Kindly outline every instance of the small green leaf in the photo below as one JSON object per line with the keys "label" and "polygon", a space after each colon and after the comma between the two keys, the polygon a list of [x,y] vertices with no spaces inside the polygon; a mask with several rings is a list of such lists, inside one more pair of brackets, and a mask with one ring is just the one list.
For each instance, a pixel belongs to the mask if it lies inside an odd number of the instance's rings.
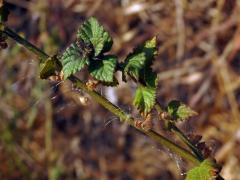
{"label": "small green leaf", "polygon": [[133,103],[133,105],[137,107],[137,110],[138,108],[140,112],[146,114],[150,112],[153,107],[155,103],[156,95],[155,90],[156,92],[155,88],[148,87],[140,85],[137,89],[136,92]]}
{"label": "small green leaf", "polygon": [[167,110],[170,116],[175,120],[185,120],[193,116],[197,115],[197,112],[193,111],[190,107],[184,104],[179,101],[175,100],[174,100],[170,102],[167,107]]}
{"label": "small green leaf", "polygon": [[103,53],[108,51],[111,49],[113,41],[109,34],[99,22],[95,18],[91,17],[81,25],[77,33],[77,36],[78,38],[83,40],[86,44],[90,43],[93,45],[95,53],[94,52],[95,56],[97,56],[101,53]]}
{"label": "small green leaf", "polygon": [[[156,55],[157,51],[156,46],[157,42],[156,41],[156,37],[155,37],[150,40],[147,41],[142,45],[136,48],[133,52],[128,55],[125,61],[126,62],[125,65],[123,75],[123,79],[126,79],[127,74],[136,81],[145,84],[152,84],[152,80],[154,79],[154,83],[155,85],[156,75],[156,74],[152,72],[151,66],[155,55]],[[151,82],[148,81],[151,80]]]}
{"label": "small green leaf", "polygon": [[187,173],[186,180],[215,180],[217,176],[218,169],[216,168],[216,164],[213,160],[207,159],[206,159],[198,166],[192,169]]}
{"label": "small green leaf", "polygon": [[76,43],[73,43],[66,49],[61,58],[61,60],[63,67],[64,79],[67,79],[70,75],[74,74],[82,69],[84,66],[89,64],[89,60],[87,56],[80,50]]}
{"label": "small green leaf", "polygon": [[46,79],[51,76],[56,75],[56,72],[60,72],[62,68],[62,66],[58,59],[57,60],[56,56],[55,56],[48,58],[44,63],[40,65],[40,78],[42,79]]}
{"label": "small green leaf", "polygon": [[114,74],[117,62],[117,58],[116,57],[111,55],[106,55],[108,56],[103,56],[101,59],[97,60],[91,60],[89,67],[89,71],[92,76],[96,79],[103,82],[113,82],[114,78]]}

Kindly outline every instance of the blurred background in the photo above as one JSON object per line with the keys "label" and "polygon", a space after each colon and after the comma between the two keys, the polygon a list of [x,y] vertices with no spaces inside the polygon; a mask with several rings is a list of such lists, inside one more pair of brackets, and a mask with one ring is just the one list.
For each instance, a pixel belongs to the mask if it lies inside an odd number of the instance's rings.
{"label": "blurred background", "polygon": [[[10,13],[7,25],[52,56],[62,52],[75,38],[75,33],[82,22],[91,16],[95,16],[105,27],[110,33],[114,40],[112,52],[117,54],[121,62],[135,46],[156,35],[158,36],[159,45],[158,54],[153,67],[159,77],[158,100],[164,107],[171,99],[179,99],[197,111],[200,115],[178,125],[187,134],[201,134],[212,155],[223,165],[222,175],[226,180],[240,180],[240,118],[239,114],[240,94],[240,1],[234,0],[102,0],[6,0]],[[8,48],[0,51],[0,179],[120,179],[126,180],[137,179],[176,180],[185,178],[186,170],[192,166],[178,157],[128,126],[119,122],[112,114],[91,100],[89,105],[85,106],[78,101],[85,94],[72,88],[70,82],[53,83],[46,80],[40,80],[37,57],[9,39]],[[116,89],[100,87],[99,91],[113,102],[128,112],[132,112],[131,104],[135,86],[131,84],[121,83]],[[178,139],[167,133],[156,123],[154,128],[177,143]]]}

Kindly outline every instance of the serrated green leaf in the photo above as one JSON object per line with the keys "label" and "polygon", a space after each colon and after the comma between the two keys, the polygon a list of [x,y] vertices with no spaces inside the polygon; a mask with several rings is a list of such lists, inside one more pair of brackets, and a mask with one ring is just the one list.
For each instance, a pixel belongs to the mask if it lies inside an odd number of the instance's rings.
{"label": "serrated green leaf", "polygon": [[94,51],[95,56],[97,56],[101,53],[103,53],[108,51],[111,49],[113,41],[109,34],[99,22],[95,18],[91,17],[81,25],[77,33],[77,37],[80,39],[81,39],[86,43],[90,43],[93,45],[94,49],[95,53]]}
{"label": "serrated green leaf", "polygon": [[125,66],[123,74],[124,80],[127,75],[128,75],[136,81],[148,86],[155,87],[156,83],[157,75],[152,71],[151,66],[153,62],[154,56],[155,56],[157,52],[156,45],[156,37],[155,37],[150,40],[147,41],[142,45],[136,48],[132,53],[128,55],[125,61]]}
{"label": "serrated green leaf", "polygon": [[96,79],[103,82],[113,82],[114,78],[114,74],[117,62],[117,58],[116,57],[111,55],[107,55],[98,60],[91,60],[89,67],[89,71],[92,76]]}
{"label": "serrated green leaf", "polygon": [[188,106],[179,101],[175,100],[174,100],[170,102],[167,107],[167,110],[170,116],[175,120],[185,120],[193,116],[198,115],[196,114],[198,113],[193,110]]}
{"label": "serrated green leaf", "polygon": [[137,107],[137,110],[138,108],[140,112],[146,114],[150,112],[153,107],[155,103],[156,96],[156,92],[155,88],[148,87],[140,85],[137,89],[136,92],[133,103],[133,105]]}
{"label": "serrated green leaf", "polygon": [[54,75],[56,75],[56,72],[60,72],[62,68],[62,66],[58,59],[57,60],[56,56],[54,56],[49,58],[42,64],[40,64],[40,78],[42,79],[46,79],[51,76]]}
{"label": "serrated green leaf", "polygon": [[145,55],[145,53],[141,52],[143,53],[133,54],[127,57],[126,62],[127,60],[127,65],[125,66],[124,73],[125,77],[128,74],[130,76],[135,80],[138,81],[140,72],[141,70],[144,66],[146,60]]}
{"label": "serrated green leaf", "polygon": [[63,67],[64,79],[68,78],[69,76],[74,74],[82,69],[84,66],[89,64],[89,60],[87,56],[84,55],[78,47],[76,43],[73,43],[66,49],[61,58],[61,60]]}
{"label": "serrated green leaf", "polygon": [[153,62],[155,56],[157,52],[156,45],[156,37],[155,37],[150,40],[147,41],[142,45],[138,47],[130,54],[126,57],[123,73],[123,80],[126,80],[126,76],[128,75],[139,84],[139,86],[137,90],[134,98],[133,105],[136,106],[139,111],[145,114],[149,113],[153,107],[155,103],[156,99],[156,95],[157,77],[156,73],[153,72],[151,66]]}
{"label": "serrated green leaf", "polygon": [[206,159],[198,166],[192,169],[187,173],[186,180],[215,180],[216,178],[218,169],[214,167],[217,165],[212,160],[208,159]]}

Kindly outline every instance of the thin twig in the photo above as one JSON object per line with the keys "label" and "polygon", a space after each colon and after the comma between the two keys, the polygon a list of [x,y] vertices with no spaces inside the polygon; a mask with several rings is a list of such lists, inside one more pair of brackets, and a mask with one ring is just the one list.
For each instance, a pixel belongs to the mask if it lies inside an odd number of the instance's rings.
{"label": "thin twig", "polygon": [[[171,131],[177,135],[191,150],[195,155],[198,159],[199,161],[203,161],[204,159],[203,155],[202,155],[201,151],[198,150],[197,147],[195,147],[185,134],[176,126],[172,123],[170,123],[169,126],[170,131]],[[160,105],[157,103],[155,106],[156,109],[159,114],[163,112],[163,111]]]}

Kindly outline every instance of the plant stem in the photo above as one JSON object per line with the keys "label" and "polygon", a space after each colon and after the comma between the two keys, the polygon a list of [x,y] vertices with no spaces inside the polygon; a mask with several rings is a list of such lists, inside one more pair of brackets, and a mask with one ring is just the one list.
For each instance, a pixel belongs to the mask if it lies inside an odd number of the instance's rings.
{"label": "plant stem", "polygon": [[201,162],[202,160],[203,162],[204,158],[202,154],[192,143],[188,138],[178,127],[171,123],[171,131],[172,131],[187,145],[197,157]]}
{"label": "plant stem", "polygon": [[[201,151],[199,151],[183,132],[173,123],[168,122],[170,123],[169,126],[170,131],[171,131],[177,135],[191,150],[196,156],[197,157],[199,161],[203,161],[204,159],[203,155],[202,155]],[[163,112],[164,112],[159,104],[157,103],[155,106],[155,107],[159,114]]]}
{"label": "plant stem", "polygon": [[17,42],[22,45],[30,51],[37,55],[40,59],[44,60],[50,57],[44,52],[28,41],[13,31],[9,28],[5,26],[3,32],[4,33],[13,39]]}
{"label": "plant stem", "polygon": [[[93,99],[117,116],[121,119],[120,120],[125,122],[134,127],[139,131],[145,134],[153,139],[173,152],[182,157],[192,162],[196,165],[200,164],[200,162],[197,157],[185,149],[183,148],[154,131],[153,130],[149,130],[147,131],[141,128],[135,126],[135,121],[131,116],[127,114],[118,107],[99,94],[98,92],[91,90],[80,80],[76,77],[72,75],[68,79],[77,87],[83,90],[93,97]],[[44,52],[20,36],[10,29],[6,27],[5,28],[3,32],[13,39],[14,40],[41,58],[44,62],[49,56]]]}
{"label": "plant stem", "polygon": [[156,132],[152,130],[145,131],[144,129],[137,127],[136,127],[134,118],[127,114],[118,107],[99,94],[99,93],[93,90],[91,90],[82,82],[77,78],[74,76],[70,76],[69,79],[73,82],[75,86],[83,90],[89,94],[96,101],[118,117],[123,121],[134,127],[139,131],[147,135],[156,141],[160,144],[163,145],[175,153],[184,158],[187,159],[195,164],[199,164],[200,162],[197,158],[185,149],[174,143],[169,140]]}

